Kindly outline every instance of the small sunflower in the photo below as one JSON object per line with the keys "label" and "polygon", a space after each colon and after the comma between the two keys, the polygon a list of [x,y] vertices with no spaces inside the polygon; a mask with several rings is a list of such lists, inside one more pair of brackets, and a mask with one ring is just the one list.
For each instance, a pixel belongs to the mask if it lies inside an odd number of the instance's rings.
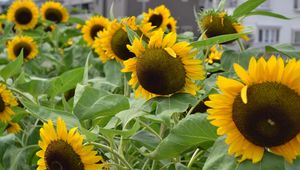
{"label": "small sunflower", "polygon": [[45,2],[41,7],[41,15],[43,20],[48,20],[56,23],[67,22],[69,18],[69,15],[67,10],[62,4],[58,2],[48,1],[49,2]]}
{"label": "small sunflower", "polygon": [[177,26],[175,25],[177,25],[177,21],[172,17],[170,17],[167,24],[167,28],[169,32],[175,32],[176,34],[176,30]]}
{"label": "small sunflower", "polygon": [[143,13],[144,18],[143,19],[142,24],[151,23],[151,25],[155,27],[155,29],[160,29],[165,30],[169,22],[169,18],[171,15],[170,10],[163,5],[161,5],[153,9],[149,9],[148,13]]}
{"label": "small sunflower", "polygon": [[13,40],[9,41],[7,47],[8,54],[8,58],[11,60],[15,60],[20,54],[23,48],[23,53],[25,61],[26,60],[30,60],[34,58],[35,58],[38,53],[38,47],[37,45],[31,37],[27,36],[16,36]]}
{"label": "small sunflower", "polygon": [[39,14],[38,13],[38,8],[32,0],[15,0],[11,5],[8,10],[7,17],[7,19],[15,23],[16,24],[15,27],[17,29],[27,30],[28,29],[32,29],[37,25],[38,21]]}
{"label": "small sunflower", "polygon": [[270,151],[283,156],[290,164],[300,153],[300,101],[300,75],[296,73],[300,72],[300,61],[292,59],[285,65],[283,59],[279,57],[272,56],[267,62],[262,56],[258,61],[253,57],[250,61],[248,71],[244,70],[240,65],[236,64],[234,66],[235,71],[241,80],[239,81],[219,76],[217,80],[217,85],[223,94],[214,94],[209,96],[210,100],[204,103],[212,109],[206,110],[209,114],[208,118],[212,124],[218,127],[217,131],[218,135],[227,135],[226,143],[229,144],[229,154],[235,155],[236,157],[241,156],[241,160],[250,159],[254,163],[259,162],[262,158],[265,151]]}
{"label": "small sunflower", "polygon": [[[0,23],[0,34],[2,34],[4,29],[4,25],[1,21]],[[6,19],[6,15],[5,14],[1,14],[0,17],[1,20],[5,20]]]}
{"label": "small sunflower", "polygon": [[[210,64],[214,64],[212,63],[216,62],[220,61],[221,57],[223,53],[224,52],[222,52],[217,49],[216,45],[214,45],[214,46],[210,48],[210,52],[208,56],[205,61]],[[222,48],[222,46],[219,47]]]}
{"label": "small sunflower", "polygon": [[103,31],[108,28],[109,22],[110,21],[106,18],[101,16],[94,16],[87,20],[86,22],[82,29],[83,37],[86,42],[91,46],[93,45],[94,41],[96,38],[99,32]]}
{"label": "small sunflower", "polygon": [[101,32],[97,35],[102,38],[96,38],[96,39],[93,46],[98,54],[102,62],[107,62],[106,61],[111,59],[115,59],[120,62],[136,56],[131,52],[127,49],[126,45],[130,44],[130,41],[127,34],[126,29],[126,25],[128,25],[132,30],[136,30],[137,28],[136,24],[129,18],[124,18],[120,23],[116,20],[113,21],[109,24],[108,29]]}
{"label": "small sunflower", "polygon": [[182,42],[176,43],[177,36],[174,32],[169,33],[165,36],[163,30],[157,30],[150,38],[149,42],[145,47],[143,44],[142,39],[135,39],[132,45],[127,45],[128,49],[136,55],[136,58],[132,58],[124,62],[124,68],[121,72],[132,72],[131,79],[128,84],[135,88],[139,85],[135,93],[136,97],[143,96],[148,99],[160,95],[169,95],[178,92],[186,92],[195,95],[198,88],[192,80],[202,80],[204,77],[204,72],[201,60],[194,59],[195,53],[187,42]]}
{"label": "small sunflower", "polygon": [[10,122],[9,122],[6,128],[6,131],[9,133],[17,134],[18,133],[22,130],[19,124],[18,123]]}
{"label": "small sunflower", "polygon": [[[58,169],[71,170],[96,170],[100,169],[105,166],[103,158],[101,156],[97,156],[97,151],[93,151],[93,146],[83,146],[83,136],[81,136],[77,130],[77,128],[73,128],[68,132],[65,122],[60,118],[58,118],[57,122],[57,126],[55,130],[52,120],[48,120],[43,126],[40,130],[40,134],[41,140],[39,141],[39,145],[42,149],[35,154],[41,158],[37,161],[38,166],[37,170],[47,170],[45,169],[54,170]],[[101,164],[97,163],[101,161]]]}
{"label": "small sunflower", "polygon": [[[202,32],[205,32],[205,34],[208,38],[217,36],[221,35],[239,33],[243,32],[243,31],[245,27],[234,18],[233,17],[228,15],[225,11],[221,11],[209,10],[200,14],[199,25],[200,28]],[[241,37],[245,40],[248,40],[248,37],[245,35]]]}
{"label": "small sunflower", "polygon": [[15,114],[11,108],[11,107],[16,106],[18,105],[17,101],[14,96],[11,92],[12,91],[8,90],[4,84],[0,83],[0,121],[5,123],[11,120],[11,116]]}

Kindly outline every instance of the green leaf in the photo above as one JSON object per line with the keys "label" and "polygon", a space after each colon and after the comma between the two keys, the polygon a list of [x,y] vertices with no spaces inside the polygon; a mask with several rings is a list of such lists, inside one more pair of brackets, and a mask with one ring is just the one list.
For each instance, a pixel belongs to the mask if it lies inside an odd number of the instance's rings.
{"label": "green leaf", "polygon": [[247,16],[257,15],[266,16],[273,17],[275,18],[287,20],[292,19],[290,18],[289,18],[283,15],[269,11],[261,10],[258,10],[250,12]]}
{"label": "green leaf", "polygon": [[70,17],[68,21],[68,22],[78,24],[84,25],[85,23],[85,21],[79,18],[75,17]]}
{"label": "green leaf", "polygon": [[258,163],[254,164],[251,161],[247,160],[240,163],[238,162],[238,158],[236,159],[232,156],[228,154],[228,145],[224,143],[225,137],[221,137],[216,140],[216,141],[212,148],[207,160],[204,165],[203,170],[256,170],[285,170],[284,166],[285,162],[283,158],[279,156],[273,154],[269,152],[265,151],[263,159]]}
{"label": "green leaf", "polygon": [[123,82],[122,79],[122,75],[123,75],[121,71],[119,71],[123,68],[122,67],[120,63],[114,60],[110,60],[105,63],[104,68],[105,77],[107,81],[114,84],[119,85]]}
{"label": "green leaf", "polygon": [[147,131],[143,130],[139,131],[131,137],[131,141],[132,140],[137,143],[151,150],[154,150],[157,146],[159,144],[160,140],[158,137]]}
{"label": "green leaf", "polygon": [[246,32],[244,33],[227,34],[223,35],[217,36],[203,40],[196,41],[192,43],[191,42],[191,46],[196,47],[194,48],[198,48],[206,46],[211,46],[213,45],[222,43],[234,40],[240,38],[241,36],[249,34],[251,32]]}
{"label": "green leaf", "polygon": [[102,133],[104,135],[110,137],[108,138],[113,138],[114,136],[119,135],[125,138],[129,138],[131,136],[139,130],[140,126],[138,122],[135,122],[132,128],[128,129],[124,129],[120,130],[112,129],[99,128],[100,133]]}
{"label": "green leaf", "polygon": [[127,25],[126,24],[126,28],[127,34],[131,44],[132,44],[135,38],[139,38],[139,35],[134,31]]}
{"label": "green leaf", "polygon": [[81,120],[90,119],[92,119],[103,116],[112,116],[121,111],[129,108],[129,104],[128,100],[125,96],[113,94],[109,94],[105,91],[89,87],[86,87],[85,91],[83,92],[74,109],[74,112],[77,117]]}
{"label": "green leaf", "polygon": [[183,119],[173,128],[168,136],[162,140],[162,141],[155,150],[148,155],[150,157],[153,159],[165,159],[172,158],[178,156],[183,152],[196,147],[208,148],[213,144],[217,137],[216,131],[215,127],[211,125],[207,119],[207,114],[194,114],[187,117]]}
{"label": "green leaf", "polygon": [[266,53],[278,53],[278,52],[291,58],[295,58],[299,59],[300,57],[300,51],[298,50],[294,47],[288,44],[275,44],[277,45],[273,45],[265,46],[265,49]]}
{"label": "green leaf", "polygon": [[260,5],[266,1],[267,0],[247,0],[247,1],[238,6],[234,11],[233,14],[234,17],[238,18],[246,15],[255,9]]}
{"label": "green leaf", "polygon": [[226,3],[227,0],[221,0],[219,3],[217,10],[220,11],[224,11],[224,7]]}
{"label": "green leaf", "polygon": [[23,91],[23,92],[27,92],[31,94],[32,96],[37,97],[42,94],[45,94],[50,86],[50,81],[47,79],[46,79],[35,78],[30,81],[25,83],[19,84],[18,83],[17,88]]}
{"label": "green leaf", "polygon": [[15,61],[11,62],[4,67],[0,72],[0,76],[4,78],[5,80],[10,77],[14,75],[15,75],[20,72],[22,67],[23,61],[23,50],[22,50],[20,55],[19,55]]}

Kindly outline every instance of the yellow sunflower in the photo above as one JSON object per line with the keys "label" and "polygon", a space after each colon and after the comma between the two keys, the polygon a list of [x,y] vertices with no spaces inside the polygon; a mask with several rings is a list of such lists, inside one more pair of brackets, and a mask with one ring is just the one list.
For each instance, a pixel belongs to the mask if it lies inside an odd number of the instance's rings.
{"label": "yellow sunflower", "polygon": [[290,164],[300,153],[300,135],[299,131],[300,127],[299,120],[300,122],[300,75],[296,73],[300,72],[300,61],[292,59],[285,65],[283,59],[279,57],[272,56],[268,61],[261,57],[258,61],[253,57],[250,61],[248,71],[244,70],[240,65],[234,63],[234,68],[241,81],[234,80],[219,76],[217,80],[217,85],[223,94],[214,94],[209,96],[210,100],[204,103],[212,109],[206,110],[209,114],[208,118],[212,124],[218,127],[217,131],[218,135],[227,135],[226,143],[229,144],[229,154],[235,155],[236,157],[241,156],[241,160],[250,159],[254,163],[259,162],[262,158],[265,151],[270,151],[283,156]]}
{"label": "yellow sunflower", "polygon": [[7,19],[15,23],[15,29],[23,29],[21,30],[33,29],[36,25],[38,23],[38,19],[39,15],[38,12],[38,8],[32,0],[15,0],[11,5],[8,10],[7,17]]}
{"label": "yellow sunflower", "polygon": [[7,47],[8,54],[8,58],[11,60],[15,60],[20,54],[23,48],[23,53],[25,61],[26,60],[30,60],[34,58],[35,58],[38,53],[38,47],[34,40],[31,37],[27,36],[16,36],[13,40],[9,41]]}
{"label": "yellow sunflower", "polygon": [[133,30],[137,30],[137,25],[132,20],[132,18],[125,18],[120,22],[114,20],[109,24],[108,29],[101,32],[99,32],[98,37],[101,37],[96,39],[93,45],[93,46],[98,54],[102,62],[106,62],[108,60],[115,59],[120,62],[136,56],[131,52],[127,49],[126,45],[130,44],[130,41],[127,34],[126,29],[126,25],[127,25]]}
{"label": "yellow sunflower", "polygon": [[[216,62],[220,61],[221,57],[223,53],[224,52],[219,51],[216,46],[215,44],[214,46],[210,48],[210,53],[208,57],[207,57],[205,61],[210,64],[214,64],[212,63]],[[222,46],[219,47],[222,48]]]}
{"label": "yellow sunflower", "polygon": [[[2,34],[4,29],[4,25],[1,21],[0,23],[0,34]],[[1,20],[5,20],[6,19],[6,15],[5,14],[1,14],[0,17]]]}
{"label": "yellow sunflower", "polygon": [[175,25],[177,25],[177,21],[172,17],[170,17],[167,24],[167,28],[169,32],[175,32],[176,34],[176,30],[177,26]]}
{"label": "yellow sunflower", "polygon": [[86,22],[82,29],[83,36],[84,40],[88,43],[88,45],[92,46],[96,37],[97,37],[98,32],[102,31],[108,28],[109,22],[110,21],[106,18],[101,16],[94,16],[87,20]]}
{"label": "yellow sunflower", "polygon": [[[40,134],[41,140],[39,141],[39,145],[42,149],[35,154],[41,158],[37,161],[38,166],[37,170],[55,169],[74,170],[96,170],[100,169],[105,166],[102,156],[97,156],[97,151],[93,151],[93,146],[83,146],[83,136],[81,136],[77,130],[77,128],[73,128],[68,131],[65,122],[60,118],[58,118],[57,122],[57,126],[55,130],[52,120],[48,120],[43,126],[40,130]],[[98,164],[99,161],[102,164]]]}
{"label": "yellow sunflower", "polygon": [[49,1],[44,3],[43,4],[41,7],[41,15],[43,20],[48,20],[56,23],[67,22],[69,18],[69,15],[67,10],[62,4],[58,2]]}
{"label": "yellow sunflower", "polygon": [[[205,11],[200,14],[200,18],[198,23],[200,28],[202,32],[205,32],[205,34],[208,38],[217,36],[221,35],[239,33],[243,32],[243,31],[245,27],[234,18],[230,16],[224,11],[206,10],[208,11]],[[246,40],[250,39],[245,35],[241,37],[245,40]]]}
{"label": "yellow sunflower", "polygon": [[0,83],[0,121],[5,123],[11,120],[11,116],[15,114],[11,107],[16,106],[18,105],[17,101],[14,96],[11,92],[12,91],[8,90],[4,84]]}
{"label": "yellow sunflower", "polygon": [[161,5],[153,9],[149,9],[148,13],[143,13],[144,18],[143,19],[142,24],[151,23],[152,26],[155,26],[155,29],[160,29],[165,30],[169,21],[169,17],[171,16],[170,11],[170,10],[163,5]]}
{"label": "yellow sunflower", "polygon": [[10,122],[9,122],[6,128],[6,131],[9,133],[17,134],[18,133],[22,130],[19,124],[18,123]]}
{"label": "yellow sunflower", "polygon": [[163,30],[157,30],[150,38],[149,42],[146,47],[143,44],[142,39],[135,39],[132,45],[127,45],[128,49],[136,55],[136,58],[132,58],[124,62],[124,68],[121,72],[132,72],[131,79],[128,84],[134,88],[138,87],[135,93],[136,97],[143,96],[148,99],[160,95],[169,95],[178,92],[186,92],[195,95],[198,88],[192,80],[202,80],[204,77],[204,72],[201,60],[194,59],[195,53],[187,42],[182,42],[176,43],[177,36],[174,32],[169,33],[165,36]]}

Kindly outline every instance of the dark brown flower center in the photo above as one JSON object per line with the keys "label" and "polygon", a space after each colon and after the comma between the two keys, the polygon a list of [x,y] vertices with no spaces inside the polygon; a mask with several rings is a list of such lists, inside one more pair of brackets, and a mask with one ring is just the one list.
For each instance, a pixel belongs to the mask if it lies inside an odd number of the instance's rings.
{"label": "dark brown flower center", "polygon": [[150,21],[152,26],[156,26],[156,28],[160,27],[163,21],[163,19],[162,15],[158,14],[154,14],[150,17],[149,21],[149,23]]}
{"label": "dark brown flower center", "polygon": [[[221,35],[237,33],[236,29],[233,26],[233,21],[232,21],[227,17],[226,16],[222,17],[221,17],[217,15],[213,16],[205,16],[201,21],[201,23],[203,31],[207,31],[205,33],[208,38],[217,36]],[[229,43],[233,41],[228,42]]]}
{"label": "dark brown flower center", "polygon": [[161,49],[146,49],[142,56],[138,58],[136,70],[137,70],[137,75],[140,85],[149,92],[161,95],[166,95],[174,93],[178,91],[184,87],[185,83],[185,71],[184,67],[179,58],[175,58],[168,54],[165,50]]}
{"label": "dark brown flower center", "polygon": [[232,117],[234,122],[239,130],[243,135],[246,139],[258,146],[268,147],[277,146],[285,143],[289,141],[293,138],[299,133],[300,127],[300,97],[295,91],[284,85],[279,83],[270,82],[263,83],[252,85],[247,89],[247,95],[248,103],[246,104],[243,103],[240,95],[235,98],[233,105],[233,113]]}
{"label": "dark brown flower center", "polygon": [[56,141],[52,141],[48,146],[45,153],[45,161],[47,169],[48,170],[84,170],[84,166],[79,155],[74,151],[71,145],[62,140],[58,140]]}
{"label": "dark brown flower center", "polygon": [[0,113],[4,111],[5,109],[5,103],[2,98],[1,96],[0,99]]}
{"label": "dark brown flower center", "polygon": [[54,22],[59,23],[62,21],[63,17],[63,16],[60,10],[54,8],[51,8],[47,9],[45,13],[45,17],[46,19]]}
{"label": "dark brown flower center", "polygon": [[113,51],[117,56],[119,58],[123,60],[127,60],[127,59],[135,57],[135,54],[129,51],[126,46],[128,44],[130,44],[130,41],[128,37],[126,32],[122,29],[120,27],[120,29],[116,31],[114,35],[112,37],[111,46]]}
{"label": "dark brown flower center", "polygon": [[91,28],[90,35],[91,37],[94,41],[97,36],[97,34],[98,32],[103,30],[105,28],[103,26],[99,25],[95,25]]}
{"label": "dark brown flower center", "polygon": [[25,7],[21,7],[23,8],[18,8],[20,9],[16,10],[15,15],[15,19],[18,24],[25,25],[30,23],[33,17],[33,15],[31,11],[29,11],[31,10]]}
{"label": "dark brown flower center", "polygon": [[172,30],[172,25],[171,24],[167,24],[168,31],[171,32]]}
{"label": "dark brown flower center", "polygon": [[23,48],[23,57],[26,58],[28,57],[32,50],[30,45],[24,42],[19,42],[21,43],[16,44],[13,48],[14,55],[17,57],[19,56]]}

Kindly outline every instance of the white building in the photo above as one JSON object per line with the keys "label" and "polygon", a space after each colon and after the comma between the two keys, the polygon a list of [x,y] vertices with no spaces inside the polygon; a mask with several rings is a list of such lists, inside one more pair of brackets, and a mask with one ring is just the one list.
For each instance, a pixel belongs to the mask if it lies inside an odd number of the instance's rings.
{"label": "white building", "polygon": [[[253,46],[257,47],[269,44],[288,43],[293,45],[299,48],[300,46],[300,0],[268,0],[257,9],[259,10],[265,10],[281,14],[292,19],[286,20],[278,19],[270,17],[262,16],[251,16],[247,17],[244,21],[244,25],[254,28],[253,33],[251,36],[252,40],[251,41]],[[246,0],[227,0],[226,6],[229,12],[232,12],[235,7],[242,3]],[[219,1],[217,0],[207,0],[205,6],[210,7],[217,5]]]}

